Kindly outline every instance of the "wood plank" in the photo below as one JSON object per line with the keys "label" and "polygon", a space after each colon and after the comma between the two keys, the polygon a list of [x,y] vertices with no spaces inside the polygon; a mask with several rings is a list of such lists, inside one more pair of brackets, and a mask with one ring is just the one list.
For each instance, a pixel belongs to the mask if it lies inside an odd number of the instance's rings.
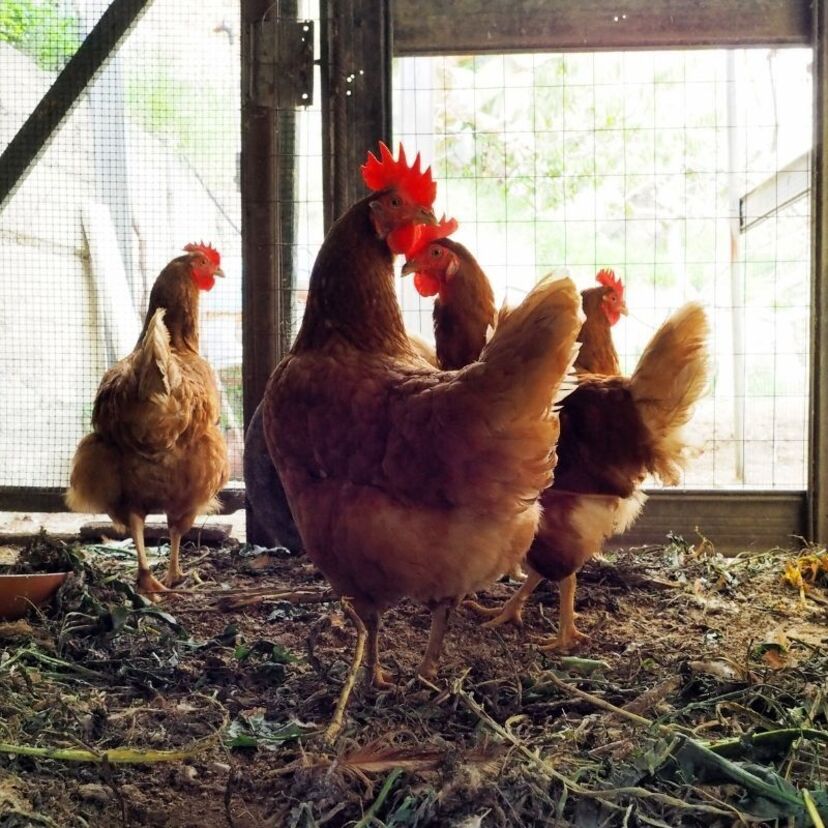
{"label": "wood plank", "polygon": [[[22,487],[0,487],[0,511],[19,512],[36,512],[55,513],[68,511],[63,498],[65,491],[64,487],[33,488]],[[230,514],[245,507],[245,498],[243,486],[230,486],[218,493],[222,504],[219,514]]]}
{"label": "wood plank", "polygon": [[[226,542],[230,537],[232,530],[232,524],[210,524],[202,526],[194,525],[183,537],[183,541],[206,545],[220,545]],[[117,530],[110,522],[92,522],[81,526],[78,534],[75,538],[84,543],[96,543],[105,539],[116,540],[123,540],[131,537],[130,533]],[[148,522],[144,528],[144,537],[146,542],[152,544],[164,541],[169,539],[169,531],[166,523]]]}
{"label": "wood plank", "polygon": [[689,48],[697,47],[810,45],[812,23],[810,0],[654,0],[644,3],[639,0],[579,0],[516,0],[507,4],[497,0],[456,0],[452,3],[424,3],[413,0],[395,0],[393,7],[394,55],[472,54],[485,52]]}
{"label": "wood plank", "polygon": [[[99,543],[105,539],[116,540],[123,540],[130,537],[129,533],[116,530],[111,523],[101,522],[82,525],[78,532],[46,532],[46,538],[52,542],[69,544],[79,541],[83,543]],[[205,526],[195,526],[183,536],[183,541],[201,545],[220,546],[228,540],[232,532],[232,524],[210,524]],[[39,529],[28,532],[0,532],[0,545],[23,546],[41,533]],[[165,523],[146,523],[144,533],[145,541],[150,544],[156,544],[169,539],[169,531]]]}
{"label": "wood plank", "polygon": [[808,535],[811,540],[825,544],[828,540],[828,206],[826,202],[826,182],[828,174],[828,72],[828,5],[825,0],[814,0],[814,128],[812,166],[813,244],[811,312],[811,387],[809,487],[810,494]]}
{"label": "wood plank", "polygon": [[626,547],[665,543],[668,533],[678,534],[689,542],[697,542],[700,533],[711,541],[719,552],[737,552],[749,549],[792,548],[799,545],[796,536],[802,537],[806,532],[807,500],[805,492],[769,492],[736,490],[718,491],[674,490],[652,490],[642,515],[630,531],[612,541],[609,545]]}

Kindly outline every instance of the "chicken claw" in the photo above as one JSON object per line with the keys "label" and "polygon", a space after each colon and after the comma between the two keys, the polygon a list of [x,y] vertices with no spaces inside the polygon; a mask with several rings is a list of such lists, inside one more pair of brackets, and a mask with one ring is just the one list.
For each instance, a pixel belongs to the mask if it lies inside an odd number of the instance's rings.
{"label": "chicken claw", "polygon": [[463,605],[482,615],[491,617],[491,620],[483,624],[484,628],[494,628],[507,623],[513,623],[518,626],[523,626],[523,610],[528,598],[537,586],[544,579],[536,572],[530,568],[529,569],[524,582],[521,586],[501,608],[488,608],[472,601],[465,601]]}
{"label": "chicken claw", "polygon": [[561,629],[557,636],[552,636],[545,639],[541,639],[537,648],[543,652],[569,652],[575,649],[581,644],[590,640],[590,636],[578,630],[573,624],[570,629]]}
{"label": "chicken claw", "polygon": [[513,597],[501,607],[486,607],[475,601],[467,600],[462,603],[464,607],[472,610],[477,614],[491,619],[480,626],[488,629],[497,627],[507,623],[513,623],[517,626],[523,626],[522,614],[524,602],[516,602]]}
{"label": "chicken claw", "polygon": [[184,581],[187,576],[180,568],[175,570],[168,569],[163,582],[167,588],[172,588]]}
{"label": "chicken claw", "polygon": [[138,571],[137,582],[137,591],[151,601],[155,603],[161,600],[161,594],[168,591],[167,586],[156,578],[149,569],[144,570],[142,569]]}
{"label": "chicken claw", "polygon": [[371,671],[371,683],[376,690],[389,690],[395,688],[396,684],[392,679],[389,674],[384,671],[379,665],[374,665]]}
{"label": "chicken claw", "polygon": [[589,640],[589,636],[579,631],[575,625],[575,616],[574,602],[576,587],[576,575],[573,573],[559,582],[560,598],[560,615],[558,635],[544,640],[539,649],[544,652],[566,652],[576,648],[578,644]]}

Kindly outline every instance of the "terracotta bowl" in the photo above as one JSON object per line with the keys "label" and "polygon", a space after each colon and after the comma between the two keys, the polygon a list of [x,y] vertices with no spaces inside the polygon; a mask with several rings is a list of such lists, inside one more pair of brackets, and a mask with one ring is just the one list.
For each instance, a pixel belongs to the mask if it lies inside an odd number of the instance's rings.
{"label": "terracotta bowl", "polygon": [[22,574],[0,575],[0,619],[13,620],[26,616],[31,604],[40,605],[52,597],[65,580],[68,572],[54,573]]}

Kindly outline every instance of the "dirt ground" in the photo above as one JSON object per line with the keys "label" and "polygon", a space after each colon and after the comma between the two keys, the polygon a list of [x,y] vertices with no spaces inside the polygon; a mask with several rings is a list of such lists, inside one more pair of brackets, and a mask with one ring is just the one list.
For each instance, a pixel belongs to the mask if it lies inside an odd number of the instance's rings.
{"label": "dirt ground", "polygon": [[[592,638],[574,657],[543,654],[533,640],[555,630],[558,594],[545,586],[530,600],[524,628],[484,629],[472,611],[460,608],[451,622],[439,678],[433,686],[413,676],[429,632],[427,611],[407,602],[387,614],[382,638],[385,662],[399,686],[381,693],[358,684],[350,700],[343,733],[332,747],[323,738],[350,662],[355,636],[337,601],[319,602],[327,585],[306,559],[244,546],[185,549],[189,589],[151,607],[131,590],[135,555],[128,542],[76,547],[40,540],[21,554],[32,570],[60,562],[74,571],[52,605],[22,621],[0,623],[0,827],[199,826],[540,826],[819,825],[828,815],[828,590],[828,557],[820,550],[720,556],[707,544],[673,538],[660,547],[619,551],[588,565],[578,580],[579,624]],[[508,596],[515,584],[502,582],[477,598],[492,605]],[[803,593],[782,579],[787,564],[806,581]],[[277,593],[298,591],[315,603],[283,599]],[[157,568],[163,572],[167,548],[157,550]]]}

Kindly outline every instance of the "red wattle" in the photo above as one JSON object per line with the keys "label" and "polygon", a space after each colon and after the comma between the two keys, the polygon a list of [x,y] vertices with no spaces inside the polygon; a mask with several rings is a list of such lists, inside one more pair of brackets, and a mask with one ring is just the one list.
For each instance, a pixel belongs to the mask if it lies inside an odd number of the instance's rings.
{"label": "red wattle", "polygon": [[418,239],[419,235],[419,225],[407,224],[392,230],[386,237],[386,241],[390,250],[395,254],[406,254],[414,245]]}
{"label": "red wattle", "polygon": [[201,290],[208,291],[212,289],[215,283],[215,277],[207,271],[193,270],[192,275],[196,286]]}
{"label": "red wattle", "polygon": [[439,293],[440,283],[437,278],[426,272],[418,272],[414,274],[414,284],[415,288],[422,297],[431,297]]}

